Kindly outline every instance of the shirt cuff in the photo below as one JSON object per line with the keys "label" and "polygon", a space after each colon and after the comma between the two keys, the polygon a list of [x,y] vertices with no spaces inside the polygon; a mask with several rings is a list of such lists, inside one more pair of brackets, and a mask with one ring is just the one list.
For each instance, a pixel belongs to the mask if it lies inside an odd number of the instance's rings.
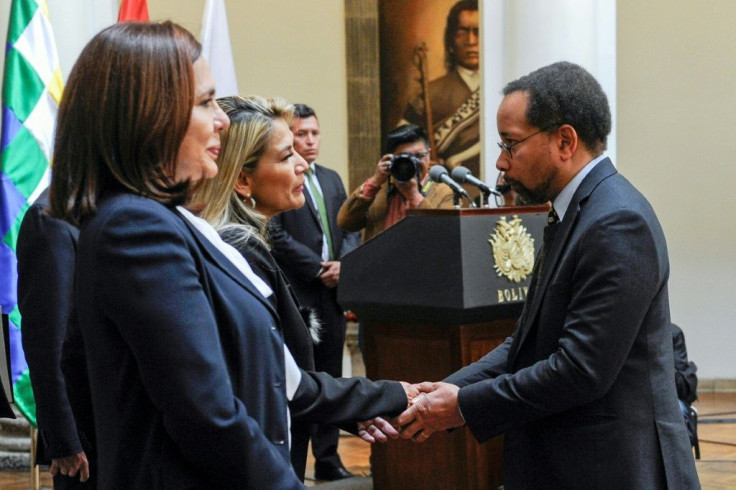
{"label": "shirt cuff", "polygon": [[293,398],[301,381],[301,372],[288,347],[284,344],[284,355],[286,379],[286,390],[287,400],[291,401]]}
{"label": "shirt cuff", "polygon": [[369,200],[373,200],[381,187],[376,185],[372,177],[370,177],[365,181],[361,187],[360,193],[360,197]]}

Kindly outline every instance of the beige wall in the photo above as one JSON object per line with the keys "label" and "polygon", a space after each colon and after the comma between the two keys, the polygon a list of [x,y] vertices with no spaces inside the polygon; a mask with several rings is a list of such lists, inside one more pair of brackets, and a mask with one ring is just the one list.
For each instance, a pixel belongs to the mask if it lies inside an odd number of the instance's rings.
{"label": "beige wall", "polygon": [[[318,114],[323,135],[321,156],[318,161],[338,171],[347,184],[347,104],[344,11],[343,0],[279,0],[275,2],[251,0],[247,1],[225,1],[240,93],[269,96],[281,96],[294,103],[301,102],[312,106]],[[151,19],[171,19],[184,25],[199,37],[205,0],[158,0],[148,2]]]}
{"label": "beige wall", "polygon": [[[736,291],[736,194],[733,189],[736,178],[736,92],[736,33],[732,30],[736,11],[735,0],[649,0],[619,0],[617,12],[618,62],[618,167],[651,201],[662,222],[668,239],[672,271],[670,287],[673,320],[685,329],[691,357],[700,367],[700,376],[736,378],[736,363],[731,360],[736,346],[736,301],[729,294]],[[280,0],[276,2],[250,1],[226,1],[241,92],[281,96],[313,105],[320,115],[324,136],[323,161],[347,177],[347,129],[343,0]],[[199,33],[204,1],[158,0],[150,3],[152,19],[170,18]],[[2,0],[0,7],[0,26],[7,25],[9,0]]]}
{"label": "beige wall", "polygon": [[618,0],[618,168],[648,197],[658,214],[667,235],[671,266],[670,290],[672,318],[685,332],[691,358],[699,365],[701,377],[736,377],[736,364],[733,360],[736,343],[736,292],[736,195],[733,188],[736,181],[736,48],[736,34],[733,28],[736,15],[736,3],[732,0],[705,0],[697,3],[687,0]]}
{"label": "beige wall", "polygon": [[[240,93],[269,96],[281,96],[292,102],[304,102],[316,109],[323,134],[323,146],[319,161],[338,171],[347,183],[347,104],[344,15],[344,0],[278,0],[278,2],[228,0],[226,5]],[[148,2],[151,20],[171,19],[183,25],[199,37],[205,0],[157,0]],[[0,39],[5,46],[10,5],[10,0],[0,0]],[[47,0],[52,14],[56,8],[81,8],[83,2],[64,0]],[[56,36],[61,62],[65,62],[62,50],[80,51],[81,46],[70,46]],[[0,67],[4,61],[4,48],[0,53]],[[67,74],[71,66],[62,66],[62,71]]]}

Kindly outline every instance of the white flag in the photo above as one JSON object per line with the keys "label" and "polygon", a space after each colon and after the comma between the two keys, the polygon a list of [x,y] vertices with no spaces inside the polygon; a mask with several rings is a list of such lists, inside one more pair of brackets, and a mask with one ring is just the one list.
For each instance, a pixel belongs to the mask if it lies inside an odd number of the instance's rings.
{"label": "white flag", "polygon": [[224,0],[207,0],[205,7],[201,37],[202,53],[209,65],[215,80],[218,97],[235,95],[239,95],[237,84]]}
{"label": "white flag", "polygon": [[66,79],[81,51],[95,34],[103,29],[115,23],[117,18],[118,0],[67,0],[63,2],[50,1],[48,6],[58,47],[60,64],[64,81]]}

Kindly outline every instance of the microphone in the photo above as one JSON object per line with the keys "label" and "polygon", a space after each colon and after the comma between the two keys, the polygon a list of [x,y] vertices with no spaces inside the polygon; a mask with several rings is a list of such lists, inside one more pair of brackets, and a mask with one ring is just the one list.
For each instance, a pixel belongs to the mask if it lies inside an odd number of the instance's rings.
{"label": "microphone", "polygon": [[468,183],[476,186],[487,196],[491,194],[502,196],[502,194],[496,190],[490,187],[481,180],[474,176],[469,169],[463,166],[457,166],[451,171],[451,178],[460,183]]}
{"label": "microphone", "polygon": [[475,207],[475,205],[466,191],[456,182],[452,179],[445,168],[441,165],[433,165],[429,171],[429,176],[432,181],[440,183],[444,183],[452,188],[453,192],[457,195],[461,195],[467,198],[471,203],[472,207]]}

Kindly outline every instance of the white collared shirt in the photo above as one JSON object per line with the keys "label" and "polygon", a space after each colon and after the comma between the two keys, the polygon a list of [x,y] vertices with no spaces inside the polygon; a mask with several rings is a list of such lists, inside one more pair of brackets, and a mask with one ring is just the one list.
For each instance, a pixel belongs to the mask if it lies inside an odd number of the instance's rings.
{"label": "white collared shirt", "polygon": [[467,68],[457,65],[456,69],[461,78],[466,84],[473,92],[479,88],[480,84],[480,75],[478,70],[471,70]]}
{"label": "white collared shirt", "polygon": [[569,205],[577,189],[584,179],[593,169],[596,165],[606,158],[606,154],[602,154],[585,165],[563,189],[553,201],[553,207],[559,217],[560,221],[562,221]]}

